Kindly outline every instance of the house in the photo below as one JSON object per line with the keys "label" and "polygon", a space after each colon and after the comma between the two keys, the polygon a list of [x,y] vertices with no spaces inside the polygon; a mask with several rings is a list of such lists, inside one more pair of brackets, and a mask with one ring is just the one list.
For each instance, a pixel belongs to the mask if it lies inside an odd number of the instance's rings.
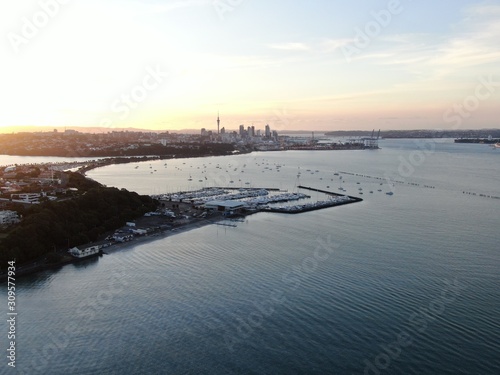
{"label": "house", "polygon": [[19,216],[18,216],[17,212],[8,210],[2,210],[4,211],[0,211],[0,225],[7,225],[16,224],[20,222]]}
{"label": "house", "polygon": [[72,248],[68,252],[72,255],[77,258],[83,258],[98,254],[99,254],[101,247],[100,245],[83,245],[85,246],[80,246]]}
{"label": "house", "polygon": [[113,243],[108,240],[106,241],[102,241],[93,243],[74,247],[68,251],[72,255],[77,258],[83,258],[91,256],[100,254],[102,249],[111,246]]}

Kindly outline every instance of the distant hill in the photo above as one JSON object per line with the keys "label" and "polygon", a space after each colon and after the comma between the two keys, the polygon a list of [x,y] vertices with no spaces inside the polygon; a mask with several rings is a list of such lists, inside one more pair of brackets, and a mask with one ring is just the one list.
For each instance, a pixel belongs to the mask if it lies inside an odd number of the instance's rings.
{"label": "distant hill", "polygon": [[[380,132],[380,137],[385,138],[470,138],[487,138],[490,136],[493,138],[500,138],[500,129],[461,130],[434,130],[424,129],[422,130],[385,130]],[[342,137],[369,137],[372,135],[372,131],[334,131],[323,133],[327,136]],[[378,132],[373,133],[377,136]]]}

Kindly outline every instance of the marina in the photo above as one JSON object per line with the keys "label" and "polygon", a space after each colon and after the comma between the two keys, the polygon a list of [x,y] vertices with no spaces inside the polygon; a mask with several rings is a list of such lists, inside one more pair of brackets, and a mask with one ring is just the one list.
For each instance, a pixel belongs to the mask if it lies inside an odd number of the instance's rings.
{"label": "marina", "polygon": [[[280,213],[297,213],[310,211],[358,202],[362,202],[361,198],[339,194],[333,192],[305,186],[299,186],[296,188],[322,193],[327,195],[330,198],[326,200],[319,200],[302,204],[273,206],[273,204],[297,201],[311,198],[311,196],[300,192],[280,192],[280,189],[246,188],[233,189],[217,188],[205,188],[200,190],[154,196],[153,197],[161,201],[178,202],[189,202],[195,207],[202,209],[208,208],[219,211],[225,211],[229,216],[235,213],[242,214],[248,211],[252,213],[262,211]],[[224,224],[217,223],[219,226]]]}

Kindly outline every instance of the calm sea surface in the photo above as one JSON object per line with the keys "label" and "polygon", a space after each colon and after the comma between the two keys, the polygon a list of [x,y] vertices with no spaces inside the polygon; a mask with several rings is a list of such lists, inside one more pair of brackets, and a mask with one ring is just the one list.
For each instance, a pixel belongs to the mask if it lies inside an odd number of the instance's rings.
{"label": "calm sea surface", "polygon": [[[17,280],[17,372],[27,374],[478,374],[500,374],[500,198],[500,169],[500,152],[484,145],[456,145],[451,141],[384,140],[379,151],[303,151],[256,153],[238,156],[172,160],[110,166],[89,172],[89,176],[107,185],[152,194],[212,186],[273,187],[294,191],[299,184],[335,191],[342,185],[349,194],[364,198],[364,202],[296,215],[259,213],[248,217],[235,228],[211,225],[143,244],[138,244],[99,258]],[[0,373],[11,374],[5,354]],[[4,318],[0,327],[5,338],[8,329]],[[6,284],[1,289],[2,301],[6,301]],[[2,339],[4,353],[7,339]]]}

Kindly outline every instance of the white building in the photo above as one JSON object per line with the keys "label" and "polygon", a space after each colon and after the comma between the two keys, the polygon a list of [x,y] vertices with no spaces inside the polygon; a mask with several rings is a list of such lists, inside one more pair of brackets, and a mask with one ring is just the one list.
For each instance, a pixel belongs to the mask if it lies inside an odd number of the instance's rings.
{"label": "white building", "polygon": [[22,193],[20,194],[12,194],[11,197],[12,201],[24,203],[37,204],[41,202],[39,200],[42,196],[42,194],[36,193]]}
{"label": "white building", "polygon": [[4,210],[0,212],[0,225],[9,225],[19,223],[20,221],[18,214],[14,211]]}
{"label": "white building", "polygon": [[85,246],[75,247],[69,250],[70,254],[77,258],[83,258],[91,256],[99,253],[101,248],[101,246],[97,245],[93,245],[89,246]]}
{"label": "white building", "polygon": [[226,201],[210,201],[205,203],[205,208],[208,210],[214,211],[229,212],[236,212],[241,210],[247,207],[247,204],[243,202],[237,201],[228,200]]}

